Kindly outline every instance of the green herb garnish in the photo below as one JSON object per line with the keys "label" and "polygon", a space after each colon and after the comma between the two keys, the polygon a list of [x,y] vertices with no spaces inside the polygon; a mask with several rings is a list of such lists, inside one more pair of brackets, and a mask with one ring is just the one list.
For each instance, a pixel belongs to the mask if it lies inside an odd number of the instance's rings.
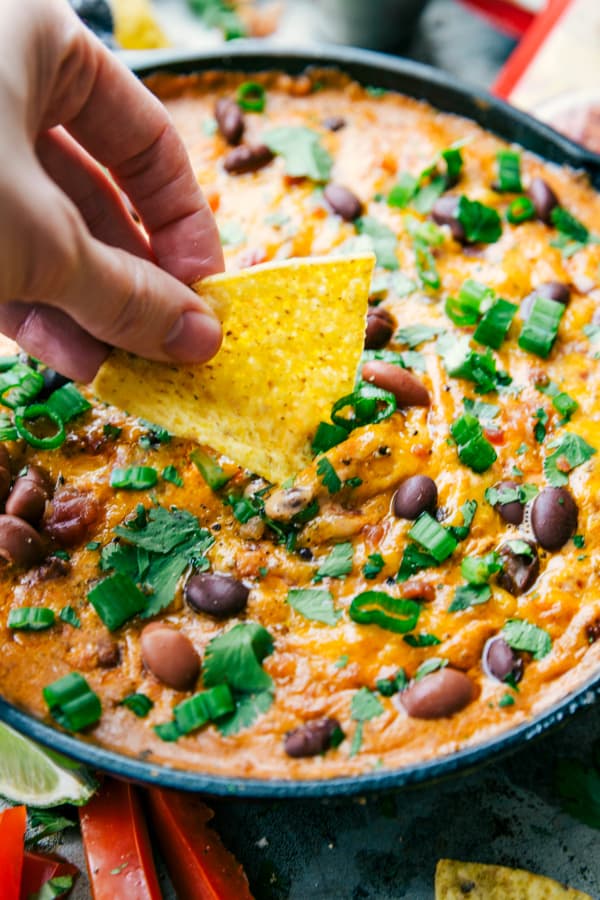
{"label": "green herb garnish", "polygon": [[351,572],[353,561],[353,548],[351,542],[345,542],[335,546],[327,557],[321,564],[313,580],[315,582],[319,582],[325,577],[343,578]]}
{"label": "green herb garnish", "polygon": [[263,137],[263,141],[272,152],[283,157],[285,161],[287,174],[293,177],[307,177],[316,182],[324,182],[328,180],[333,162],[331,156],[322,145],[319,133],[303,126],[281,126],[266,133]]}

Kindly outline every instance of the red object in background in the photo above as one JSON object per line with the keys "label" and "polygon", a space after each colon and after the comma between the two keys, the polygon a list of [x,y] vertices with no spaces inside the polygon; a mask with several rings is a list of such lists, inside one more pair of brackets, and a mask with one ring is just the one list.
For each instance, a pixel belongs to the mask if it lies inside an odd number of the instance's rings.
{"label": "red object in background", "polygon": [[[137,791],[131,784],[106,778],[98,791],[79,812],[86,861],[94,900],[163,900],[154,865],[151,847]],[[181,895],[192,900],[193,894]]]}
{"label": "red object in background", "polygon": [[536,18],[535,14],[515,5],[507,0],[461,0],[462,4],[484,16],[493,25],[500,30],[517,39],[523,36]]}
{"label": "red object in background", "polygon": [[24,840],[27,818],[25,805],[4,810],[0,815],[0,900],[19,900],[21,879],[24,855]]}
{"label": "red object in background", "polygon": [[215,815],[206,805],[191,795],[152,788],[147,791],[154,833],[162,850],[170,876],[178,896],[185,900],[252,900],[247,878],[241,865],[223,845],[219,836],[207,823]]}
{"label": "red object in background", "polygon": [[80,871],[73,865],[51,856],[25,851],[20,888],[20,900],[27,900],[52,878],[67,876],[75,877]]}
{"label": "red object in background", "polygon": [[492,92],[500,98],[507,99],[542,45],[548,34],[554,27],[571,2],[571,0],[549,0],[546,9],[538,15],[525,36],[511,55],[498,76],[492,88]]}

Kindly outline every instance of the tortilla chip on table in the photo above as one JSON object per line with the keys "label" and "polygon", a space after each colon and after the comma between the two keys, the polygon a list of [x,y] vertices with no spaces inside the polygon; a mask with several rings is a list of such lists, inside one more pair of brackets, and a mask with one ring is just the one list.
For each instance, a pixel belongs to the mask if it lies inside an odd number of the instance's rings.
{"label": "tortilla chip on table", "polygon": [[593,900],[588,894],[565,886],[549,878],[520,869],[513,869],[502,866],[443,859],[438,861],[435,878],[435,900]]}

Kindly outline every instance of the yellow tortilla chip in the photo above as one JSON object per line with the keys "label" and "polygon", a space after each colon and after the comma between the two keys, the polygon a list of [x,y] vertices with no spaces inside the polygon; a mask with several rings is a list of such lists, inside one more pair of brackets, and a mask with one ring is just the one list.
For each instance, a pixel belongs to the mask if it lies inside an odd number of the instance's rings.
{"label": "yellow tortilla chip", "polygon": [[198,366],[181,366],[151,362],[116,350],[98,372],[93,388],[99,398],[166,428],[174,434],[206,444],[246,468],[274,482],[280,482],[311,462],[310,441],[320,421],[328,420],[333,402],[352,391],[363,344],[370,278],[375,258],[369,253],[355,256],[299,259],[263,264],[234,273],[211,276],[193,286],[196,291],[223,319],[224,345],[213,360]]}
{"label": "yellow tortilla chip", "polygon": [[462,862],[454,860],[442,859],[437,863],[435,879],[435,900],[593,900],[588,894],[566,887],[547,877],[533,874],[524,870],[492,865]]}
{"label": "yellow tortilla chip", "polygon": [[131,50],[154,49],[166,47],[170,44],[154,16],[152,6],[149,0],[112,0],[112,9],[114,20],[115,39],[122,48]]}

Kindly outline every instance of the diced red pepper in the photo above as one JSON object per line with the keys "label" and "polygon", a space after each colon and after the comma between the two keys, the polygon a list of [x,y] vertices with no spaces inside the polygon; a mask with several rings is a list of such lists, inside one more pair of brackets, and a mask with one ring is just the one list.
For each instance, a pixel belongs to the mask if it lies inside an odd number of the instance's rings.
{"label": "diced red pepper", "polygon": [[100,789],[79,812],[87,866],[94,900],[163,900],[154,866],[149,838],[136,789],[131,784],[107,778],[103,782]]}
{"label": "diced red pepper", "polygon": [[41,854],[25,851],[20,890],[20,900],[29,900],[30,896],[38,891],[50,880],[57,877],[70,876],[74,878],[80,871],[72,864],[49,855]]}
{"label": "diced red pepper", "polygon": [[4,810],[0,815],[0,900],[19,900],[24,854],[24,839],[27,819],[25,806],[19,806]]}
{"label": "diced red pepper", "polygon": [[148,792],[154,834],[160,845],[172,880],[179,897],[197,900],[252,900],[247,878],[241,865],[223,845],[217,833],[206,824],[215,815],[205,804],[191,795],[152,788]]}

